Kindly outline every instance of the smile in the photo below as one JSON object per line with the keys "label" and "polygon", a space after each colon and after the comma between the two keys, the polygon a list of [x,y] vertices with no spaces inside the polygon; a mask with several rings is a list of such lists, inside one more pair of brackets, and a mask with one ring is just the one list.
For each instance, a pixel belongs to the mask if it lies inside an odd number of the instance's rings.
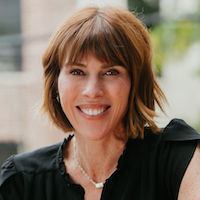
{"label": "smile", "polygon": [[102,113],[109,108],[110,107],[108,107],[104,109],[103,108],[101,109],[90,109],[92,108],[88,109],[82,109],[79,107],[80,110],[84,113],[91,116],[95,116],[101,114]]}

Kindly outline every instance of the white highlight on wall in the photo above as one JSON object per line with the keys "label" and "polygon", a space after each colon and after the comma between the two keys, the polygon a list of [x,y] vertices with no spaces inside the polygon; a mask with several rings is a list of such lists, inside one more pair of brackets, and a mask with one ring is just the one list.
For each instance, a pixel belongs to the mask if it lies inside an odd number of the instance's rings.
{"label": "white highlight on wall", "polygon": [[111,5],[116,5],[121,6],[125,8],[129,7],[127,6],[128,4],[127,0],[76,0],[77,9],[78,8],[79,8],[92,5],[96,5],[102,7],[100,6]]}

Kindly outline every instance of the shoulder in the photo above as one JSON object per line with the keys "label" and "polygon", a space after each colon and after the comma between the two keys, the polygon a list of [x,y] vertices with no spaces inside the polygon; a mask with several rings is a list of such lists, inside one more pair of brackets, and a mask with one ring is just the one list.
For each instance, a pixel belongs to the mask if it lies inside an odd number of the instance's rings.
{"label": "shoulder", "polygon": [[149,147],[149,151],[144,151],[148,154],[147,158],[150,158],[149,163],[153,165],[153,170],[156,165],[156,172],[158,179],[160,187],[164,189],[162,190],[165,191],[167,186],[167,194],[169,195],[169,199],[173,199],[178,196],[178,192],[183,178],[185,173],[189,168],[190,165],[194,166],[191,161],[195,158],[199,148],[197,145],[200,140],[200,135],[191,127],[182,120],[180,119],[173,119],[162,131],[157,134],[152,133],[151,129],[147,129],[144,141],[145,145],[145,148]]}
{"label": "shoulder", "polygon": [[151,128],[145,128],[145,140],[155,142],[155,141],[159,142],[174,141],[182,141],[199,140],[200,138],[200,134],[196,133],[198,132],[190,126],[184,121],[181,119],[172,119],[166,127],[161,129],[161,131],[157,133],[153,133],[150,129]]}
{"label": "shoulder", "polygon": [[13,155],[7,159],[4,163],[1,168],[1,170],[0,187],[5,181],[5,180],[14,175],[23,172],[31,174],[35,174],[47,171],[51,171],[57,169],[59,166],[58,162],[59,156],[60,156],[62,160],[62,155],[61,151],[62,145],[66,142],[61,142],[53,145],[37,149],[37,150],[32,151],[19,154],[15,155]]}
{"label": "shoulder", "polygon": [[18,171],[25,171],[29,173],[38,173],[42,171],[52,170],[52,168],[55,168],[57,163],[56,160],[58,156],[59,151],[58,151],[62,144],[62,142],[49,146],[40,148],[33,151],[23,153],[15,155],[13,160]]}
{"label": "shoulder", "polygon": [[200,135],[190,126],[184,121],[180,119],[172,119],[169,124],[163,129],[160,139],[160,141],[185,141],[198,140],[200,139]]}
{"label": "shoulder", "polygon": [[[200,141],[200,134],[190,126],[182,120],[180,119],[174,119],[170,121],[170,122],[160,133],[156,134],[155,134],[151,132],[149,138],[154,138],[150,140],[148,139],[146,143],[150,142],[151,140],[150,144],[152,148],[152,154],[156,154],[158,161],[158,163],[159,167],[167,169],[166,170],[166,174],[168,171],[169,175],[173,171],[176,175],[180,179],[185,171],[196,149],[198,141]],[[176,173],[178,171],[183,173]]]}
{"label": "shoulder", "polygon": [[182,180],[181,183],[178,195],[178,199],[180,200],[187,199],[199,199],[200,197],[200,142],[199,140],[197,147],[191,160],[186,170]]}
{"label": "shoulder", "polygon": [[177,144],[184,144],[185,141],[187,145],[190,142],[194,142],[198,140],[200,140],[200,134],[196,133],[198,132],[190,126],[184,121],[180,119],[172,119],[166,127],[161,129],[161,131],[157,133],[153,133],[149,127],[146,127],[145,129],[144,144],[148,146],[152,149],[158,146],[162,146],[168,144],[176,143]]}

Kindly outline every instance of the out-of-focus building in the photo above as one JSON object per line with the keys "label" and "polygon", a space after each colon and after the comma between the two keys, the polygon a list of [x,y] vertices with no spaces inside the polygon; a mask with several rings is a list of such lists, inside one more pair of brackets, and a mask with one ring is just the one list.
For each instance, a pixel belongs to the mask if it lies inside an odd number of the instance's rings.
{"label": "out-of-focus building", "polygon": [[67,14],[75,9],[88,5],[95,5],[112,4],[119,5],[126,7],[126,0],[110,0],[105,1],[101,0],[97,1],[89,0],[50,0],[1,0],[0,3],[0,128],[0,165],[11,154],[32,150],[37,148],[55,143],[62,140],[66,135],[56,128],[45,122],[44,118],[36,117],[37,105],[42,96],[42,89],[43,85],[42,80],[42,55],[50,37],[61,21]]}
{"label": "out-of-focus building", "polygon": [[[119,5],[145,14],[143,20],[149,27],[163,20],[172,19],[181,16],[181,10],[188,14],[196,9],[200,5],[198,0],[193,0],[189,1],[179,0],[175,1],[171,0],[75,0],[1,0],[0,3],[0,128],[0,165],[10,154],[15,153],[32,150],[44,146],[49,145],[62,140],[66,135],[56,128],[46,123],[44,119],[35,116],[36,107],[42,96],[42,55],[50,37],[66,14],[77,8],[83,7],[87,5],[101,5],[110,4]],[[163,86],[170,85],[172,81],[167,78],[168,82],[162,82]],[[176,106],[172,109],[176,111]]]}

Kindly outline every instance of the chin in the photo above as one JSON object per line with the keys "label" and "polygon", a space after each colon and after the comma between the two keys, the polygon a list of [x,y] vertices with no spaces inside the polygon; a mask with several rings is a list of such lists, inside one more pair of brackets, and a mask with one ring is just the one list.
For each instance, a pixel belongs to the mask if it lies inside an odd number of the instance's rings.
{"label": "chin", "polygon": [[[98,130],[81,130],[81,132],[79,132],[79,135],[82,135],[80,136],[88,140],[95,141],[101,140],[108,137],[109,133],[107,131],[105,132],[101,130],[97,131]],[[84,134],[85,133],[87,134]]]}

